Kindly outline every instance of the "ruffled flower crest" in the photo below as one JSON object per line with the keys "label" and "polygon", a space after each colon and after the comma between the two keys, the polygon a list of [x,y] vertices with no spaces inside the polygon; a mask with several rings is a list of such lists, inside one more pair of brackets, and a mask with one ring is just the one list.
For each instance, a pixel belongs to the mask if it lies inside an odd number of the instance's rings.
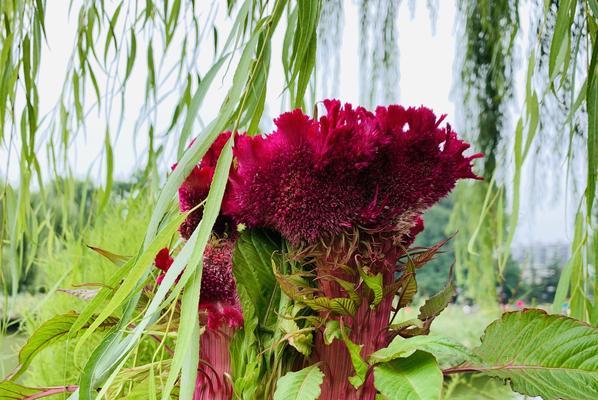
{"label": "ruffled flower crest", "polygon": [[375,114],[360,107],[354,109],[349,103],[342,106],[338,100],[325,100],[326,115],[317,122],[297,110],[282,115],[275,121],[276,130],[269,135],[252,137],[244,135],[238,137],[233,151],[236,159],[223,205],[223,213],[246,226],[268,228],[279,232],[293,244],[311,244],[321,240],[330,240],[347,229],[359,227],[371,231],[395,232],[398,238],[409,233],[418,215],[450,192],[459,178],[478,178],[472,171],[471,161],[481,155],[463,156],[468,144],[458,139],[449,126],[439,127],[444,117],[438,119],[432,111],[424,107],[406,109],[400,106],[378,107]]}

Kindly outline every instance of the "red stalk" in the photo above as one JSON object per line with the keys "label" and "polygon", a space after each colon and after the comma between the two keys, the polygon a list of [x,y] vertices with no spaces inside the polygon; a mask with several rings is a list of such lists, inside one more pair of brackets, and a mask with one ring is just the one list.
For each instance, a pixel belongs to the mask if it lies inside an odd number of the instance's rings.
{"label": "red stalk", "polygon": [[201,361],[198,370],[198,375],[193,400],[227,400],[232,399],[232,387],[230,379],[231,369],[230,351],[229,350],[234,329],[225,324],[218,329],[210,329],[209,327],[201,337],[200,358]]}
{"label": "red stalk", "polygon": [[[325,344],[322,330],[316,334],[314,360],[321,363],[325,377],[321,390],[320,400],[374,400],[377,392],[374,386],[373,374],[368,373],[364,384],[356,389],[347,379],[356,374],[349,353],[345,344],[342,340],[336,339],[329,345]],[[353,317],[334,317],[350,330],[348,337],[354,343],[362,346],[361,353],[362,359],[366,360],[369,355],[379,349],[386,347],[389,343],[391,338],[387,333],[394,295],[387,295],[374,309],[370,307],[369,291],[363,282],[357,291],[361,298],[361,304]],[[324,263],[317,266],[320,287],[327,297],[347,297],[340,285],[325,277],[332,275],[358,284],[359,280],[357,273],[351,277],[337,267],[336,263],[328,264]],[[393,282],[396,269],[396,252],[390,251],[386,258],[382,260],[372,261],[369,267],[371,273],[381,272],[383,276],[383,285],[387,286]],[[349,266],[357,268],[352,259],[348,261]],[[326,313],[321,313],[321,318],[326,318]]]}

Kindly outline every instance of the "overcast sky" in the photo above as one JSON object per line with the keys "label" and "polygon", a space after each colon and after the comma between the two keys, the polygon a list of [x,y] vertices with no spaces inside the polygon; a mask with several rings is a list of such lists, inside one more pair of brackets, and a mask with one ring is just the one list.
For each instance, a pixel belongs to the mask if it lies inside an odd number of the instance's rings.
{"label": "overcast sky", "polygon": [[[406,2],[402,2],[399,12],[398,33],[400,81],[400,103],[404,105],[425,105],[433,109],[438,114],[448,114],[447,121],[456,126],[455,102],[451,93],[454,84],[455,34],[455,2],[442,0],[439,5],[435,30],[432,29],[427,8],[420,1],[412,18]],[[55,105],[61,90],[73,43],[76,24],[75,15],[67,16],[67,2],[53,1],[47,4],[46,29],[50,48],[44,48],[39,79],[40,103],[42,115]],[[571,237],[571,210],[567,209],[564,197],[558,193],[564,192],[564,187],[546,187],[549,192],[545,197],[553,200],[537,202],[537,197],[526,194],[527,181],[523,180],[522,209],[516,241],[520,243],[569,241]],[[338,96],[341,100],[357,104],[359,99],[358,72],[359,61],[358,56],[359,35],[357,2],[346,0],[344,4],[345,19],[342,37],[340,83]],[[104,137],[104,126],[91,115],[85,135],[79,135],[69,155],[75,170],[83,176],[89,171],[96,171],[91,174],[101,177],[101,159]],[[118,139],[113,139],[115,176],[125,179],[143,161],[144,151],[147,147],[147,134],[133,134],[134,117],[126,120],[122,131]],[[279,62],[282,30],[280,28],[274,40],[273,62],[270,79],[274,83],[268,93],[268,109],[271,115],[277,115],[280,108],[280,94],[282,87],[282,69]],[[145,75],[142,71],[133,75],[127,98],[127,108],[137,111],[143,102]],[[206,121],[217,114],[221,99],[226,89],[226,82],[214,87],[201,111],[202,118]],[[164,121],[171,117],[173,104],[165,103],[158,111]],[[19,176],[17,162],[11,161],[9,172],[10,181],[15,182]],[[0,160],[6,160],[7,150],[4,146],[0,149]],[[211,57],[201,57],[207,70],[211,61]],[[0,174],[6,174],[6,163],[0,162]],[[46,160],[43,149],[38,153],[43,164]],[[525,30],[526,23],[524,14],[522,24]],[[231,23],[222,19],[222,24]]]}

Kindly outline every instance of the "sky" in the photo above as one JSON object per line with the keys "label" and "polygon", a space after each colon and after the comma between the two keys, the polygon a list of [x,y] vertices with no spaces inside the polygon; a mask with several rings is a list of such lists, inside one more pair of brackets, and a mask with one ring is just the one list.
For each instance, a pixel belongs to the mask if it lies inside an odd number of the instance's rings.
{"label": "sky", "polygon": [[[456,41],[455,28],[455,2],[444,0],[440,2],[434,30],[424,3],[419,1],[412,16],[406,0],[402,2],[398,13],[399,81],[400,103],[407,106],[425,104],[439,114],[448,114],[446,121],[458,127],[456,107],[460,107],[453,95]],[[43,114],[52,110],[59,96],[67,69],[75,32],[75,15],[68,15],[67,2],[48,2],[46,24],[49,47],[43,49],[39,81],[40,105]],[[515,242],[519,244],[563,242],[571,240],[572,208],[565,198],[563,184],[544,187],[551,194],[538,201],[538,196],[523,195],[520,220]],[[344,25],[342,35],[338,99],[355,104],[359,104],[359,50],[358,8],[355,1],[348,0],[344,2]],[[102,180],[102,153],[105,129],[99,118],[91,113],[85,131],[78,135],[68,154],[75,171],[83,176],[88,172]],[[127,178],[143,160],[147,146],[147,136],[135,128],[135,118],[126,117],[120,134],[112,139],[115,163],[114,168],[116,178]],[[142,64],[134,70],[126,100],[131,115],[135,115],[143,103],[145,76]],[[283,89],[282,68],[279,62],[273,62],[269,79],[274,83],[269,87],[267,113],[277,115],[281,108],[282,100],[279,95]],[[220,103],[226,91],[226,80],[217,80],[199,114],[207,122],[218,113]],[[175,103],[172,99],[161,105],[157,112],[163,123],[170,118]],[[279,60],[283,31],[279,29],[274,38],[272,60]],[[14,183],[19,177],[14,148],[8,170],[9,179]],[[210,66],[212,54],[197,58],[204,72]],[[520,97],[517,88],[522,86],[521,70],[515,77],[516,97]],[[217,22],[225,31],[230,21],[218,16]],[[526,172],[522,188],[531,187],[530,174]],[[39,155],[43,166],[48,159],[41,145]],[[5,145],[0,150],[0,160],[6,160],[8,153]],[[6,174],[6,164],[0,161],[0,174]],[[174,158],[174,143],[170,143],[170,156]],[[526,26],[525,13],[522,25]]]}

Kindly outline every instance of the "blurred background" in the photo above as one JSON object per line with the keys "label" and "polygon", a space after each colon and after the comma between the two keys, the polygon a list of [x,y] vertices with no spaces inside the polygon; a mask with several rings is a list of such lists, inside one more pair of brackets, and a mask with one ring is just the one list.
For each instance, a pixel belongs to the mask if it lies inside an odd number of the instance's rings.
{"label": "blurred background", "polygon": [[[379,104],[425,105],[446,119],[485,158],[476,161],[476,171],[485,180],[465,183],[425,215],[426,228],[415,245],[430,246],[454,234],[442,253],[417,274],[419,295],[426,298],[443,289],[453,263],[459,294],[447,313],[438,318],[434,331],[453,335],[468,346],[476,344],[484,326],[501,312],[533,305],[597,324],[598,312],[595,306],[597,241],[595,234],[595,181],[598,156],[596,58],[596,20],[598,4],[595,0],[455,0],[315,0],[300,9],[294,1],[284,1],[263,54],[254,49],[248,65],[243,55],[263,17],[276,11],[280,1],[87,1],[53,2],[27,0],[2,2],[0,37],[0,283],[3,295],[0,305],[0,373],[4,376],[14,367],[16,352],[29,333],[46,318],[81,307],[85,300],[86,283],[105,282],[115,269],[86,246],[97,246],[118,254],[133,255],[141,245],[164,180],[193,137],[208,129],[231,103],[231,91],[249,76],[250,102],[233,105],[243,131],[270,132],[275,116],[296,106],[316,114],[321,99],[334,98],[372,109]],[[27,379],[33,384],[61,384],[75,372],[43,369],[44,362],[67,366],[66,356],[47,352]],[[507,398],[507,394],[485,382],[455,382],[452,392],[458,398]]]}

